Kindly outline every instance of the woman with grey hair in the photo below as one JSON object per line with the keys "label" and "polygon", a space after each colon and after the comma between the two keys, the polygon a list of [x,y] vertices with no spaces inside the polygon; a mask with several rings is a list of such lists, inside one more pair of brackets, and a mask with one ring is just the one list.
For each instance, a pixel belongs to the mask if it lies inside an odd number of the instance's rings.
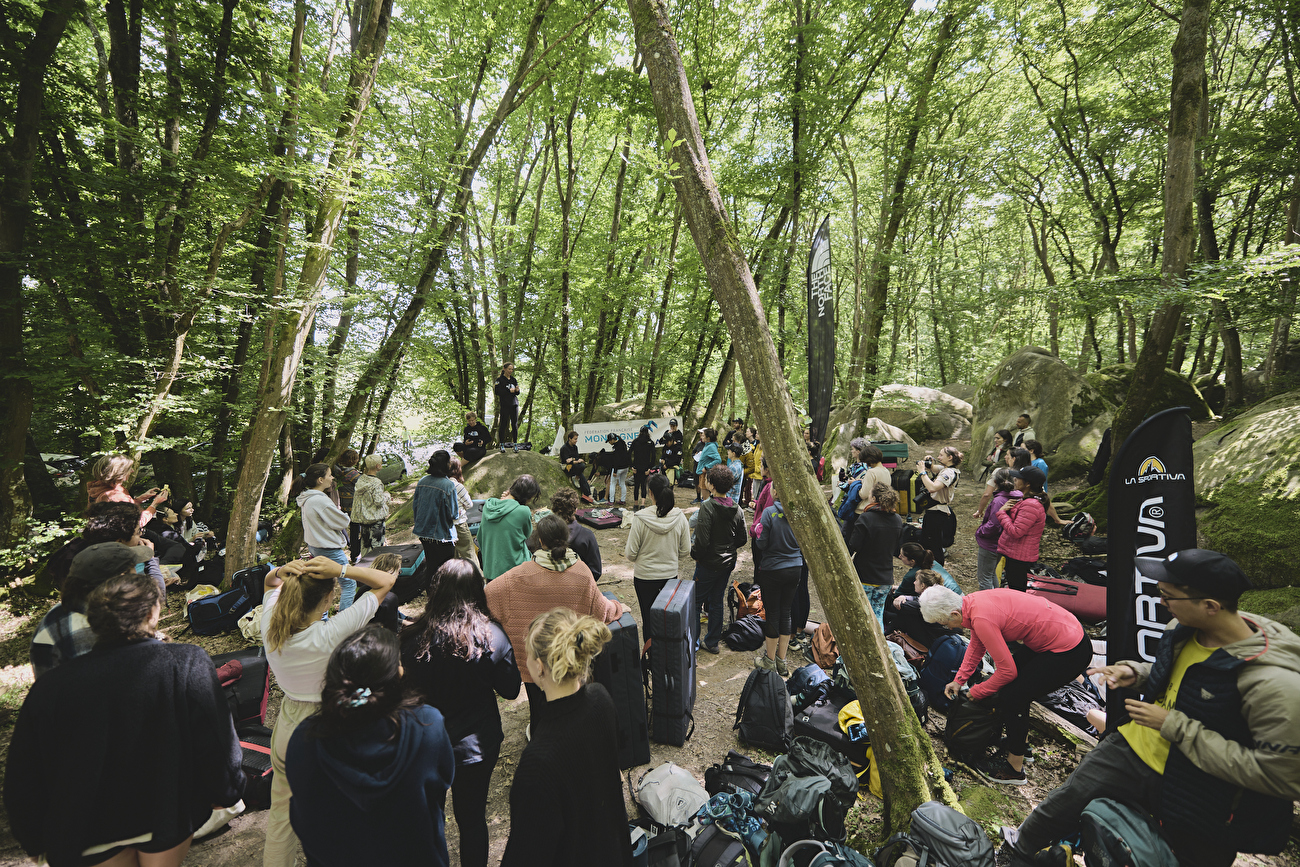
{"label": "woman with grey hair", "polygon": [[1003,466],[994,471],[990,483],[994,489],[994,493],[982,515],[982,522],[975,534],[978,548],[977,561],[977,572],[980,591],[997,587],[996,567],[1001,557],[997,550],[999,538],[1002,532],[1002,527],[997,514],[1008,500],[1021,498],[1021,494],[1015,491],[1010,468]]}
{"label": "woman with grey hair", "polygon": [[1042,598],[1011,589],[996,589],[977,592],[962,597],[942,585],[925,588],[919,599],[924,620],[953,629],[970,628],[972,637],[960,667],[943,691],[948,698],[955,698],[980,665],[986,651],[993,656],[996,671],[989,679],[969,689],[970,701],[991,699],[1006,727],[1005,754],[977,763],[976,768],[990,782],[1023,786],[1027,781],[1023,767],[1027,743],[1030,704],[1036,697],[1056,690],[1082,673],[1091,661],[1092,647],[1078,620],[1070,612]]}

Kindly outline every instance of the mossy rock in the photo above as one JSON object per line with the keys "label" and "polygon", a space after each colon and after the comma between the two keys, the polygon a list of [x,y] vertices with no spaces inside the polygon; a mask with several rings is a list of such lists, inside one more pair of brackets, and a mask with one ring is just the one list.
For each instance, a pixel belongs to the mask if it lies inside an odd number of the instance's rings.
{"label": "mossy rock", "polygon": [[1025,803],[992,786],[977,785],[967,785],[960,794],[960,808],[965,815],[980,824],[991,840],[1000,840],[1000,829],[1003,825],[1018,826],[1027,812]]}
{"label": "mossy rock", "polygon": [[[1232,482],[1220,485],[1205,493],[1202,498],[1210,507],[1198,511],[1198,545],[1224,553],[1236,561],[1258,589],[1273,589],[1290,585],[1295,578],[1296,566],[1300,559],[1300,496],[1283,496],[1271,491],[1276,489],[1278,479],[1265,478],[1255,483]],[[1288,468],[1293,477],[1300,476],[1300,462]]]}
{"label": "mossy rock", "polygon": [[1300,391],[1292,391],[1263,401],[1222,426],[1204,435],[1193,446],[1197,491],[1205,495],[1226,483],[1262,483],[1266,479],[1272,480],[1260,491],[1274,493],[1289,499],[1300,498]]}
{"label": "mossy rock", "polygon": [[996,430],[1014,428],[1016,418],[1022,413],[1029,414],[1038,439],[1050,453],[1075,430],[1088,425],[1101,414],[1114,409],[1114,405],[1074,370],[1042,347],[1026,346],[1007,357],[992,371],[980,388],[976,397],[971,450],[974,455],[988,454]]}
{"label": "mossy rock", "polygon": [[1239,608],[1244,611],[1265,616],[1287,626],[1293,630],[1300,632],[1300,587],[1291,586],[1270,590],[1256,590],[1244,592],[1239,603]]}
{"label": "mossy rock", "polygon": [[492,452],[465,471],[465,485],[473,498],[498,497],[505,493],[516,478],[523,474],[532,474],[537,481],[542,492],[537,504],[546,504],[557,490],[570,484],[560,465],[557,457],[541,455],[535,451],[511,452]]}
{"label": "mossy rock", "polygon": [[1059,444],[1055,452],[1045,457],[1052,479],[1071,478],[1086,476],[1090,470],[1107,429],[1111,427],[1113,421],[1111,413],[1107,412],[1099,416],[1090,423],[1074,431]]}
{"label": "mossy rock", "polygon": [[[1190,416],[1193,421],[1202,421],[1214,417],[1211,408],[1195,384],[1178,372],[1166,368],[1155,397],[1145,409],[1146,416],[1165,409],[1178,406],[1187,406],[1190,410]],[[1132,362],[1112,365],[1084,375],[1084,379],[1091,385],[1109,402],[1117,406],[1123,403],[1127,396],[1132,379],[1134,367]]]}

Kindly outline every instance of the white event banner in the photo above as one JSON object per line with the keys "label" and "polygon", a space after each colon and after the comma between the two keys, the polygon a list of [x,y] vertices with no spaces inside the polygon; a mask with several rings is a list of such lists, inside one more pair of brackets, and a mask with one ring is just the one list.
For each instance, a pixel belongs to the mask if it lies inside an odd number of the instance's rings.
{"label": "white event banner", "polygon": [[[578,449],[580,454],[595,453],[605,448],[608,435],[614,434],[630,444],[636,437],[643,426],[650,426],[651,439],[657,441],[670,429],[669,421],[677,420],[679,432],[683,422],[680,416],[668,418],[640,419],[576,425],[573,429],[578,433]],[[557,431],[551,454],[558,454],[560,448],[565,444],[566,430],[562,428]]]}

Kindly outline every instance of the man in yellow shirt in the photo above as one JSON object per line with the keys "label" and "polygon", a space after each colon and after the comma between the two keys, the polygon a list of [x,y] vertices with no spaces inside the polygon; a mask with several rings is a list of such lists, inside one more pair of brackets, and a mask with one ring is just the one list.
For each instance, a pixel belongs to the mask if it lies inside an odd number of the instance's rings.
{"label": "man in yellow shirt", "polygon": [[1182,867],[1229,867],[1238,852],[1277,854],[1286,846],[1294,801],[1300,798],[1300,639],[1282,624],[1236,610],[1239,596],[1252,585],[1234,561],[1219,552],[1191,548],[1162,559],[1137,557],[1137,571],[1158,583],[1160,598],[1173,616],[1157,647],[1155,663],[1125,661],[1089,672],[1104,674],[1109,687],[1141,689],[1142,699],[1127,699],[1123,708],[1109,707],[1112,733],[1015,829],[1006,829],[999,862],[1013,865],[1040,864],[1060,855],[1061,849],[1042,850],[1077,833],[1081,811],[1097,798],[1114,799],[1152,812]]}

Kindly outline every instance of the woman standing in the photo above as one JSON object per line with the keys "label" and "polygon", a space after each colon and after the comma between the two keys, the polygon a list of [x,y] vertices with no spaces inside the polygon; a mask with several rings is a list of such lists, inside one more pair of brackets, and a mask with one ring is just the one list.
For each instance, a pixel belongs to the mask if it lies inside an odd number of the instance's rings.
{"label": "woman standing", "polygon": [[456,768],[452,787],[454,812],[460,835],[460,864],[464,867],[484,867],[488,863],[489,839],[486,812],[489,784],[504,739],[496,696],[512,701],[519,695],[521,680],[511,645],[501,626],[490,619],[482,578],[474,564],[458,558],[445,563],[434,578],[428,601],[421,616],[401,634],[401,652],[405,683],[441,713],[454,750]]}
{"label": "woman standing", "polygon": [[897,513],[897,492],[887,485],[877,483],[870,493],[867,506],[854,520],[847,542],[860,581],[883,631],[885,605],[893,584],[893,556],[898,550],[903,521]]}
{"label": "woman standing", "polygon": [[991,451],[983,460],[984,471],[980,480],[987,478],[991,472],[1002,465],[1004,458],[1004,454],[1012,442],[1012,435],[1008,429],[999,429],[994,434]]}
{"label": "woman standing", "polygon": [[751,426],[746,429],[746,449],[742,458],[744,477],[741,494],[741,506],[747,508],[753,505],[756,485],[762,480],[762,463],[763,451],[756,427]]}
{"label": "woman standing", "polygon": [[363,463],[364,472],[355,482],[350,528],[351,552],[354,560],[364,551],[384,546],[386,528],[385,523],[390,511],[391,496],[376,475],[382,466],[382,457],[372,454],[366,457]]}
{"label": "woman standing", "polygon": [[455,492],[457,505],[457,513],[455,521],[456,540],[455,545],[455,557],[471,562],[476,568],[481,568],[473,535],[468,524],[468,513],[473,507],[473,501],[465,487],[461,462],[453,456],[449,463],[449,477],[452,481]]}
{"label": "woman standing", "polygon": [[1032,466],[1009,473],[1015,481],[1015,490],[1022,495],[1018,500],[1008,499],[996,514],[1002,528],[1002,533],[998,541],[998,553],[1004,557],[1003,585],[1019,591],[1026,591],[1028,570],[1038,559],[1041,536],[1045,527],[1047,497],[1043,490],[1044,477],[1040,470]]}
{"label": "woman standing", "polygon": [[488,499],[483,509],[478,539],[485,581],[489,582],[518,565],[528,562],[531,556],[526,544],[533,527],[530,505],[540,494],[540,489],[533,476],[527,474],[517,477],[504,497]]}
{"label": "woman standing", "polygon": [[726,446],[727,456],[727,467],[731,471],[734,481],[732,488],[728,492],[728,497],[740,504],[745,471],[742,458],[744,446],[738,437]]}
{"label": "woman standing", "polygon": [[633,489],[634,507],[639,509],[644,505],[648,492],[648,486],[649,471],[655,466],[657,458],[655,445],[650,435],[650,429],[648,425],[642,427],[630,448],[632,467],[634,472]]}
{"label": "woman standing", "polygon": [[122,454],[102,456],[93,466],[91,479],[87,484],[88,505],[107,502],[132,502],[145,508],[140,519],[142,528],[154,518],[158,507],[167,500],[169,492],[153,487],[138,497],[134,497],[126,490],[136,472],[137,464],[130,456]]}
{"label": "woman standing", "polygon": [[737,550],[747,542],[744,512],[726,494],[734,483],[730,469],[716,464],[707,473],[703,483],[704,492],[710,496],[699,509],[691,555],[696,562],[694,577],[697,587],[697,600],[708,613],[708,631],[700,640],[700,648],[717,655],[724,623],[724,596],[737,562]]}
{"label": "woman standing", "polygon": [[[308,467],[304,475],[295,478],[290,494],[295,500],[300,510],[305,542],[313,556],[326,558],[345,567],[350,563],[347,532],[350,521],[349,516],[336,506],[325,492],[334,482],[331,468],[322,462]],[[340,613],[351,606],[356,596],[356,582],[350,578],[343,577],[340,581],[342,592],[339,604]]]}
{"label": "woman standing", "polygon": [[362,474],[357,467],[360,457],[359,452],[349,448],[342,453],[333,469],[337,492],[339,500],[338,505],[341,510],[350,514],[352,509],[355,490],[355,484]]}
{"label": "woman standing", "polygon": [[1001,555],[998,554],[998,542],[1002,532],[1002,527],[997,515],[1009,499],[1019,499],[1021,495],[1013,491],[1015,482],[1011,477],[1011,470],[1006,467],[999,467],[993,473],[991,481],[996,491],[982,516],[983,520],[975,534],[978,548],[977,559],[977,573],[980,590],[994,589],[997,585],[996,568]]}
{"label": "woman standing", "polygon": [[232,806],[239,801],[243,786],[240,750],[227,704],[209,656],[194,644],[160,642],[156,637],[163,592],[149,575],[131,569],[109,578],[89,594],[85,613],[95,637],[94,649],[45,673],[32,686],[23,703],[9,745],[3,795],[13,836],[30,856],[44,856],[52,866],[101,864],[110,867],[177,867],[186,856],[195,830],[202,826],[216,807]]}
{"label": "woman standing", "polygon": [[294,792],[290,810],[293,828],[302,843],[308,864],[321,867],[346,867],[378,861],[396,867],[448,866],[443,810],[447,790],[455,769],[452,744],[439,711],[404,693],[397,635],[373,624],[343,639],[329,658],[318,712],[301,723],[289,741],[285,769]]}
{"label": "woman standing", "polygon": [[425,553],[425,575],[433,575],[447,561],[454,558],[456,537],[455,522],[459,512],[454,483],[449,479],[451,456],[446,450],[436,450],[429,459],[427,475],[421,478],[415,489],[413,500],[414,521],[413,532],[420,540]]}
{"label": "woman standing", "polygon": [[[298,561],[270,571],[265,579],[261,626],[268,662],[284,695],[271,738],[272,801],[267,820],[263,867],[293,867],[298,844],[290,820],[291,787],[284,768],[286,751],[296,727],[319,709],[327,664],[335,647],[371,620],[394,581],[395,575],[374,569],[342,566],[327,558],[317,557],[305,563]],[[340,584],[346,573],[369,588],[354,605],[327,620],[322,619],[332,603],[337,580]]]}
{"label": "woman standing", "polygon": [[[627,496],[627,475],[632,460],[628,445],[622,438],[612,433],[607,436],[606,443],[612,447],[612,451],[607,457],[605,466],[609,470],[610,475],[606,491],[606,499],[620,506],[626,505]],[[619,490],[616,498],[614,490]]]}
{"label": "woman standing", "polygon": [[[953,544],[955,538],[956,516],[949,505],[954,496],[960,473],[959,468],[963,454],[953,446],[945,446],[934,460],[929,456],[916,464],[918,475],[930,495],[932,504],[925,509],[922,521],[921,544],[933,552],[936,561],[943,564],[945,548]],[[936,461],[940,467],[932,478],[930,474]]]}
{"label": "woman standing", "polygon": [[[499,622],[514,646],[523,646],[529,626],[537,616],[557,606],[564,606],[582,614],[594,616],[606,623],[613,622],[630,608],[601,594],[588,568],[568,546],[568,528],[561,517],[551,514],[538,521],[535,538],[536,550],[531,560],[510,570],[487,585],[485,592],[488,608],[493,618]],[[541,688],[526,669],[521,672],[533,717],[537,719],[538,708],[546,702]]]}
{"label": "woman standing", "polygon": [[675,506],[672,486],[662,474],[650,478],[649,489],[655,501],[654,511],[642,510],[633,515],[623,555],[634,564],[633,578],[643,625],[648,622],[654,601],[667,582],[680,575],[680,562],[690,555],[691,543],[688,522],[683,512]]}
{"label": "woman standing", "polygon": [[518,442],[518,414],[519,410],[518,397],[520,391],[518,383],[514,375],[515,367],[514,363],[506,363],[494,385],[494,393],[499,402],[500,422],[498,437],[502,444]]}
{"label": "woman standing", "polygon": [[591,661],[611,638],[610,631],[600,620],[558,607],[536,617],[529,625],[525,639],[527,672],[545,694],[547,713],[535,722],[532,738],[521,757],[511,789],[511,829],[501,867],[579,867],[593,865],[629,867],[633,862],[618,764],[617,726],[613,702],[603,685],[585,683]]}
{"label": "woman standing", "polygon": [[802,553],[774,491],[774,502],[761,513],[760,518],[762,530],[754,544],[763,550],[763,568],[759,582],[762,586],[765,615],[763,628],[764,636],[764,651],[755,658],[755,666],[775,671],[783,678],[790,676],[786,657],[792,633],[792,608],[804,563]]}
{"label": "woman standing", "polygon": [[703,502],[704,496],[704,479],[707,472],[710,468],[721,463],[722,459],[718,450],[717,441],[717,432],[713,427],[699,430],[701,447],[695,456],[695,470],[697,477],[697,496],[691,504],[699,504]]}
{"label": "woman standing", "polygon": [[586,462],[581,456],[578,449],[578,435],[576,431],[569,431],[566,436],[566,444],[560,447],[559,459],[566,475],[577,485],[584,502],[591,503],[593,500],[590,487],[583,474],[586,467]]}
{"label": "woman standing", "polygon": [[1035,698],[1058,689],[1085,671],[1092,657],[1092,647],[1078,620],[1066,610],[1042,598],[1006,589],[987,590],[960,597],[944,586],[929,587],[920,595],[920,607],[924,620],[954,629],[969,628],[972,636],[959,670],[944,691],[947,698],[954,699],[981,663],[986,650],[994,660],[995,672],[989,679],[969,689],[972,702],[992,698],[1006,727],[1005,758],[993,758],[975,767],[990,782],[1022,786],[1027,782],[1023,767],[1029,723],[1029,708]]}

